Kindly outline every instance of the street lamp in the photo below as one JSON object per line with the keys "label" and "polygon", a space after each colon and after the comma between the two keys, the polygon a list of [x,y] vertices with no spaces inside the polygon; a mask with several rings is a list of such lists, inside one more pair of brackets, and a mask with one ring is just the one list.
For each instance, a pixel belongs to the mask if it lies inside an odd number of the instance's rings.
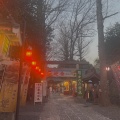
{"label": "street lamp", "polygon": [[109,88],[109,84],[111,79],[110,75],[111,77],[111,75],[110,71],[111,73],[110,69],[111,71],[110,67],[106,67],[107,75],[107,79],[108,86]]}
{"label": "street lamp", "polygon": [[106,71],[110,71],[110,67],[106,67]]}

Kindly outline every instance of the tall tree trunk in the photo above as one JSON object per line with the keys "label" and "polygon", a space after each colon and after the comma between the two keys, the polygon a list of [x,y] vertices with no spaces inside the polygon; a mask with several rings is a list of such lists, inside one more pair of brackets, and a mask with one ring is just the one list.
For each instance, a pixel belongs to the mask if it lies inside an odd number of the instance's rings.
{"label": "tall tree trunk", "polygon": [[97,20],[98,36],[98,48],[100,63],[100,78],[101,76],[100,80],[100,84],[102,92],[101,97],[101,101],[100,101],[103,106],[107,106],[110,105],[109,90],[108,82],[107,77],[107,72],[105,68],[106,68],[106,60],[105,51],[104,36],[104,32],[103,28],[104,30],[103,22],[102,9],[102,5],[101,0],[96,0],[97,14]]}
{"label": "tall tree trunk", "polygon": [[40,46],[41,48],[39,52],[40,54],[39,53],[40,57],[42,70],[44,71],[45,64],[46,58],[46,37],[45,33],[46,35],[45,24],[45,15],[44,4],[44,0],[38,0],[38,18],[39,32],[39,40],[40,40],[38,44],[39,44],[39,48]]}

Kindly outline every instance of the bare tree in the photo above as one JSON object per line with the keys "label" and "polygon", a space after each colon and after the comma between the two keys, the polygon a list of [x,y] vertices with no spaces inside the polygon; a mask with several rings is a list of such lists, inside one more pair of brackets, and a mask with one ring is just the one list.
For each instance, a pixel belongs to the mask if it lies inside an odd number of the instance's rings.
{"label": "bare tree", "polygon": [[45,21],[47,24],[47,26],[50,26],[54,24],[55,22],[63,12],[67,9],[69,2],[69,0],[44,0],[44,7],[45,17]]}
{"label": "bare tree", "polygon": [[[47,53],[48,53],[48,60],[55,60],[55,58],[58,60],[69,60],[69,49],[70,49],[69,47],[70,43],[68,38],[67,35],[67,27],[66,29],[63,25],[60,30],[58,39],[56,41],[54,40],[51,45],[50,47],[51,51],[50,49]],[[66,34],[63,34],[64,33]]]}
{"label": "bare tree", "polygon": [[70,42],[68,36],[67,38],[68,31],[66,27],[64,26],[62,26],[59,33],[58,43],[59,45],[59,53],[60,53],[58,58],[62,60],[69,60],[69,59],[70,55],[69,57],[70,53]]}
{"label": "bare tree", "polygon": [[60,58],[61,54],[61,53],[59,49],[60,49],[60,46],[59,46],[57,41],[53,41],[55,42],[51,42],[51,44],[49,48],[49,50],[48,48],[46,55],[47,53],[47,60],[49,61],[53,60],[53,61],[57,60],[61,60],[61,56]]}
{"label": "bare tree", "polygon": [[78,56],[80,61],[84,59],[84,57],[89,53],[88,49],[89,51],[89,44],[90,44],[92,40],[88,41],[86,41],[86,39],[81,37],[81,38],[78,39],[77,43],[77,47],[76,56]]}
{"label": "bare tree", "polygon": [[[45,27],[46,32],[47,30],[54,27],[54,25],[61,15],[67,8],[69,3],[69,0],[43,0],[43,5],[44,3],[43,8],[44,6],[43,11],[45,15],[45,18],[44,18],[46,26]],[[54,49],[53,46],[55,45],[51,46],[47,45],[47,49],[48,48],[46,52],[47,61],[49,59],[51,59],[51,57],[49,56],[54,55],[52,56],[56,55],[56,53],[53,49]],[[51,31],[50,32],[48,31],[45,36],[47,36],[46,40],[47,39],[49,38],[49,36],[51,37],[50,33]],[[47,43],[51,45],[51,43],[50,43],[51,41],[46,41],[46,43],[49,42]],[[53,50],[53,54],[51,51]],[[54,44],[56,44],[55,42]]]}
{"label": "bare tree", "polygon": [[93,31],[92,28],[89,28],[88,30],[88,25],[86,30],[84,27],[84,32],[81,28],[81,34],[77,40],[76,43],[76,54],[74,55],[78,56],[80,61],[84,59],[84,58],[89,52],[89,46],[92,41],[92,38],[94,34],[93,35]]}
{"label": "bare tree", "polygon": [[77,56],[79,55],[80,60],[85,56],[87,47],[90,43],[90,41],[86,41],[85,37],[92,37],[90,36],[88,31],[90,30],[88,26],[93,23],[94,23],[95,19],[95,14],[93,14],[94,9],[95,5],[95,2],[91,0],[78,0],[75,2],[73,2],[73,4],[68,11],[69,11],[67,15],[68,15],[67,20],[64,20],[64,23],[63,21],[61,26],[60,24],[60,35],[59,39],[64,58],[65,59],[73,60],[75,56]]}

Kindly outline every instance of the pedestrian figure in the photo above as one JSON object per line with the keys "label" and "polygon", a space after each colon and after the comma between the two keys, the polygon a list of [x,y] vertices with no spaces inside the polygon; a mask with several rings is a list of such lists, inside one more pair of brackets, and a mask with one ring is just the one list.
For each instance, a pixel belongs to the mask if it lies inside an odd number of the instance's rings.
{"label": "pedestrian figure", "polygon": [[51,97],[50,96],[50,89],[51,88],[47,87],[47,98]]}
{"label": "pedestrian figure", "polygon": [[87,89],[86,91],[85,89],[84,95],[85,96],[83,96],[86,101],[86,99]]}
{"label": "pedestrian figure", "polygon": [[48,88],[50,89],[50,93],[52,93],[52,87]]}
{"label": "pedestrian figure", "polygon": [[89,101],[92,102],[93,100],[93,90],[90,90],[89,93]]}
{"label": "pedestrian figure", "polygon": [[88,107],[88,102],[87,104],[88,101],[89,91],[87,90],[86,89],[84,94],[85,102],[84,107]]}
{"label": "pedestrian figure", "polygon": [[101,100],[101,95],[102,91],[99,85],[98,92],[98,100],[99,104]]}
{"label": "pedestrian figure", "polygon": [[94,90],[94,104],[98,104],[98,91],[96,87]]}

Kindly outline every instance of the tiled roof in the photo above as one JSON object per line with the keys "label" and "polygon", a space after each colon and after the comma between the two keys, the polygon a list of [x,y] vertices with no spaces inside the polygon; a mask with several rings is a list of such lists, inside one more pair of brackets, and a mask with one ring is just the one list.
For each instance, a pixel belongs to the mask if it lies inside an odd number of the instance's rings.
{"label": "tiled roof", "polygon": [[89,81],[90,80],[96,82],[94,81],[98,82],[100,79],[100,78],[99,74],[95,71],[90,71],[92,72],[88,72],[83,78],[82,77],[83,81]]}

